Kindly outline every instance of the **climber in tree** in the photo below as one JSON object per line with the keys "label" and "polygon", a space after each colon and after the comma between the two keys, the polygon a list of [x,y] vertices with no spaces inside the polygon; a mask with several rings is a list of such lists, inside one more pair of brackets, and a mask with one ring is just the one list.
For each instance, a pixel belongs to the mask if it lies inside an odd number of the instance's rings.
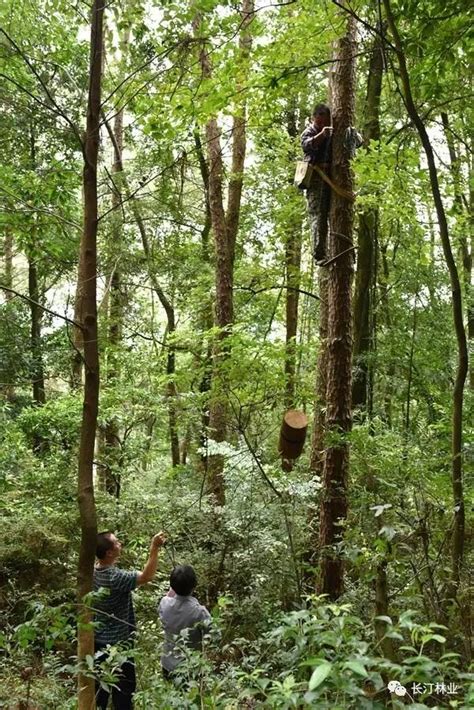
{"label": "climber in tree", "polygon": [[[310,219],[314,258],[317,264],[322,265],[326,258],[329,213],[331,188],[314,170],[307,191],[308,211]],[[313,110],[311,123],[304,131],[301,137],[301,143],[305,158],[310,164],[318,166],[323,172],[328,173],[331,160],[331,146],[332,138],[331,115],[329,107],[324,104],[317,104]]]}

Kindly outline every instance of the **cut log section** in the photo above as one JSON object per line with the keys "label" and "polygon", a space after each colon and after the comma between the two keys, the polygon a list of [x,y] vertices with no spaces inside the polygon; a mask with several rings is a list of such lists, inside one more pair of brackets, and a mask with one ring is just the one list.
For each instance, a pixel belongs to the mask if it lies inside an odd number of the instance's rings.
{"label": "cut log section", "polygon": [[305,413],[298,410],[288,410],[284,415],[280,431],[279,446],[279,452],[282,458],[282,466],[285,471],[291,471],[293,462],[301,455],[304,446],[308,423],[308,419]]}

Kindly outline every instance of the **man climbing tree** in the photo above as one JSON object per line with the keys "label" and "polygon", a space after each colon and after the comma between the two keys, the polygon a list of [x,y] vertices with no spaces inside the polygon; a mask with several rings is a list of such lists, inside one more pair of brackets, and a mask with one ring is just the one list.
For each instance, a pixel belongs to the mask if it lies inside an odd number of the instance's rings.
{"label": "man climbing tree", "polygon": [[[330,188],[317,171],[312,171],[310,184],[307,190],[308,211],[310,219],[314,258],[317,264],[323,264],[326,258],[329,206],[330,208]],[[301,143],[305,156],[305,160],[327,174],[331,160],[331,137],[332,133],[330,108],[324,104],[317,104],[312,113],[312,121],[301,136]]]}

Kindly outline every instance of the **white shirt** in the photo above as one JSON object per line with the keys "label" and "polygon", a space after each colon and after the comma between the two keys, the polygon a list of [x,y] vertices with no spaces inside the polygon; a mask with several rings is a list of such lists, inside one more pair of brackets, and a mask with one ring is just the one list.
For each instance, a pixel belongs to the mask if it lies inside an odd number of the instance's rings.
{"label": "white shirt", "polygon": [[196,597],[176,595],[163,597],[158,606],[158,611],[165,634],[165,640],[161,662],[162,666],[168,671],[172,671],[182,662],[183,657],[179,650],[175,648],[177,636],[181,635],[185,636],[187,646],[194,649],[201,649],[202,643],[203,627],[209,624],[211,617],[209,611],[197,601]]}

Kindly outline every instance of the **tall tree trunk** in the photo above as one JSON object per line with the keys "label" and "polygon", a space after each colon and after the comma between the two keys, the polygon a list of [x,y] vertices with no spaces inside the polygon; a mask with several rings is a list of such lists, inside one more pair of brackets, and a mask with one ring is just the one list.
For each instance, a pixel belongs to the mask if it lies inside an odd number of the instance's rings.
{"label": "tall tree trunk", "polygon": [[41,342],[41,333],[42,311],[40,303],[41,297],[38,282],[38,276],[36,262],[33,255],[28,255],[28,288],[31,319],[31,351],[33,363],[32,370],[32,390],[34,403],[38,405],[42,405],[46,402],[45,393],[44,372]]}
{"label": "tall tree trunk", "polygon": [[[319,352],[316,367],[316,373],[313,423],[312,427],[309,466],[312,477],[322,479],[324,466],[324,454],[326,423],[327,362],[328,308],[327,298],[328,294],[328,271],[324,269],[319,269],[319,280],[320,311],[319,320]],[[305,579],[310,589],[314,587],[314,574],[312,570],[316,567],[319,556],[319,517],[317,513],[316,500],[309,510],[308,516],[309,538],[309,550],[306,556],[308,571],[305,575]]]}
{"label": "tall tree trunk", "polygon": [[[352,241],[354,204],[333,191],[330,214],[330,246],[328,300],[326,433],[330,438],[326,449],[323,472],[323,486],[321,498],[320,530],[321,573],[319,585],[320,592],[328,594],[331,599],[339,597],[343,590],[343,562],[337,546],[343,539],[343,527],[347,512],[347,481],[349,461],[349,446],[347,435],[351,428],[351,376],[352,330],[351,294],[353,268],[353,252],[347,248]],[[333,89],[333,123],[334,127],[332,173],[333,181],[349,193],[353,193],[353,181],[350,164],[349,147],[345,139],[347,131],[354,123],[356,28],[354,18],[348,16],[346,33],[338,43],[337,62],[334,72]]]}
{"label": "tall tree trunk", "polygon": [[[73,326],[71,344],[72,346],[70,364],[70,386],[72,390],[78,390],[82,384],[84,355],[84,334],[81,328]],[[85,249],[83,242],[84,240],[84,233],[82,233],[79,254],[74,309],[74,323],[82,323],[84,316],[84,296],[85,276],[86,270],[84,261]],[[83,209],[85,209],[84,199],[84,188],[83,191]]]}
{"label": "tall tree trunk", "polygon": [[[209,405],[207,396],[211,389],[212,371],[212,346],[208,342],[204,356],[204,364],[202,370],[202,376],[199,386],[199,392],[204,395],[201,407],[201,428],[199,436],[199,447],[201,451],[201,465],[205,478],[207,478],[208,468],[207,443],[207,437],[209,429]],[[211,258],[209,244],[209,237],[212,227],[212,221],[209,198],[209,171],[207,162],[204,155],[199,129],[195,129],[194,135],[196,151],[204,189],[205,207],[205,219],[201,234],[202,256],[203,264],[211,265]],[[201,331],[209,332],[213,325],[213,316],[212,297],[203,302],[199,315],[199,326]]]}
{"label": "tall tree trunk", "polygon": [[[13,230],[7,226],[4,237],[4,249],[3,253],[4,259],[4,283],[9,288],[13,287]],[[5,291],[5,297],[7,301],[12,300],[13,294]]]}
{"label": "tall tree trunk", "polygon": [[437,170],[432,146],[426,129],[413,100],[409,75],[402,43],[394,18],[389,0],[383,0],[389,28],[392,35],[397,56],[402,86],[403,97],[407,111],[419,135],[427,160],[432,194],[435,205],[440,235],[445,259],[449,272],[451,287],[454,325],[457,341],[457,369],[453,393],[452,428],[452,483],[454,503],[454,524],[452,544],[452,573],[453,593],[455,594],[459,584],[464,552],[464,539],[465,517],[463,486],[463,456],[462,451],[463,429],[463,395],[468,366],[467,340],[463,320],[462,292],[458,271],[452,250],[447,220],[439,186]]}
{"label": "tall tree trunk", "polygon": [[319,318],[319,345],[320,349],[317,361],[314,412],[310,457],[310,470],[312,474],[322,477],[323,473],[324,455],[325,422],[327,382],[327,360],[328,314],[328,281],[329,277],[327,269],[319,269],[319,276],[320,313]]}
{"label": "tall tree trunk", "polygon": [[[84,604],[84,598],[92,589],[97,527],[93,480],[93,462],[98,410],[99,388],[99,369],[96,284],[97,272],[97,234],[98,224],[97,169],[99,144],[103,37],[104,0],[94,0],[92,8],[89,86],[84,154],[83,184],[84,198],[84,213],[83,236],[81,241],[82,259],[84,270],[82,323],[84,348],[85,375],[83,409],[78,464],[78,498],[81,527],[81,538],[78,568],[79,617],[78,624],[78,661],[83,664],[86,656],[94,654],[94,633],[90,628],[91,614],[88,606]],[[78,678],[78,710],[91,710],[95,705],[95,688],[93,679],[81,673]]]}
{"label": "tall tree trunk", "polygon": [[[472,281],[472,270],[473,254],[472,250],[474,230],[471,229],[470,242],[468,233],[466,236],[462,230],[459,234],[460,256],[463,267],[463,278],[464,294],[466,305],[467,327],[468,341],[474,346],[474,295]],[[450,129],[448,113],[442,112],[441,115],[445,136],[449,151],[450,159],[450,163],[454,186],[454,199],[456,212],[459,217],[465,212],[463,197],[461,187],[461,179],[460,162],[457,153],[453,136]],[[469,364],[469,372],[470,388],[474,390],[474,363],[472,357]],[[471,212],[470,218],[472,221],[473,217]]]}
{"label": "tall tree trunk", "polygon": [[[232,138],[232,171],[229,183],[227,212],[223,208],[223,178],[224,170],[220,138],[220,129],[216,118],[210,118],[206,125],[209,178],[209,203],[216,258],[216,290],[215,325],[220,329],[214,345],[213,360],[212,391],[210,404],[209,427],[211,438],[217,442],[226,441],[228,413],[227,408],[223,362],[228,355],[228,340],[233,322],[233,272],[236,240],[239,222],[246,143],[246,107],[245,94],[241,92],[234,111]],[[237,85],[242,89],[247,61],[251,47],[251,35],[248,28],[253,18],[253,0],[243,0],[241,30],[239,44],[243,69],[237,77]],[[225,502],[225,496],[223,476],[223,458],[220,454],[208,457],[208,491],[221,507]],[[207,47],[203,45],[200,52],[200,63],[204,77],[211,78],[212,70]],[[195,20],[195,30],[199,27],[200,17]]]}
{"label": "tall tree trunk", "polygon": [[[389,276],[389,269],[387,257],[387,245],[385,244],[380,246],[379,252],[382,260],[382,271],[378,270],[378,286],[380,294],[381,308],[381,312],[383,316],[383,322],[386,328],[390,330],[392,326],[391,312],[390,311],[388,290]],[[383,398],[384,418],[388,427],[392,427],[392,405],[393,385],[395,374],[395,367],[391,356],[387,371],[385,381]]]}
{"label": "tall tree trunk", "polygon": [[[387,570],[387,560],[384,558],[378,563],[375,581],[375,617],[390,616],[389,601]],[[375,618],[375,627],[376,635],[384,656],[393,662],[397,662],[397,657],[392,638],[386,636],[388,630],[387,622],[379,618]]]}
{"label": "tall tree trunk", "polygon": [[300,272],[302,240],[301,233],[301,222],[297,216],[288,226],[285,248],[286,284],[286,336],[285,359],[285,409],[291,409],[296,407],[295,395],[296,383],[296,354],[298,319]]}
{"label": "tall tree trunk", "polygon": [[[469,171],[469,201],[468,201],[470,217],[469,223],[470,239],[469,252],[471,257],[470,264],[470,285],[471,285],[469,301],[467,309],[468,315],[468,336],[471,347],[471,352],[474,347],[474,286],[472,283],[472,261],[474,257],[474,152],[471,148],[470,166]],[[474,356],[470,361],[470,389],[474,391]]]}
{"label": "tall tree trunk", "polygon": [[[296,381],[296,362],[299,297],[302,239],[302,221],[301,210],[297,211],[296,204],[295,209],[291,214],[285,226],[285,267],[287,288],[285,293],[286,305],[286,320],[285,373],[285,409],[291,409],[296,407],[295,395]],[[290,137],[296,138],[298,132],[296,122],[296,112],[294,108],[289,113],[287,130]],[[295,156],[290,153],[291,169]]]}
{"label": "tall tree trunk", "polygon": [[[206,137],[208,145],[209,175],[209,199],[215,248],[216,268],[216,286],[215,323],[220,329],[213,348],[212,392],[210,401],[209,428],[210,437],[217,442],[225,441],[227,433],[227,420],[228,416],[226,399],[223,361],[228,353],[228,345],[225,341],[230,334],[230,328],[233,322],[233,260],[234,246],[228,244],[228,239],[223,202],[223,165],[220,141],[220,131],[216,119],[210,119],[206,126]],[[207,484],[209,493],[214,497],[216,503],[221,507],[225,502],[223,471],[224,460],[221,455],[208,456]],[[206,62],[210,62],[204,49]]]}
{"label": "tall tree trunk", "polygon": [[[113,221],[111,233],[111,253],[113,261],[110,282],[108,337],[107,378],[107,383],[112,385],[118,381],[120,375],[118,365],[118,353],[122,340],[124,309],[124,302],[120,260],[123,249],[123,232],[122,217],[120,207],[122,200],[122,179],[123,123],[123,109],[115,115],[114,128],[115,141],[114,148],[114,160],[111,173],[113,182],[112,189],[112,197]],[[105,490],[110,494],[118,498],[120,494],[120,470],[121,446],[119,426],[116,418],[111,418],[105,423],[104,440],[104,482]]]}
{"label": "tall tree trunk", "polygon": [[[355,364],[352,391],[352,407],[367,408],[368,391],[371,380],[368,361],[373,345],[372,295],[376,262],[375,257],[375,247],[377,238],[378,216],[378,209],[366,209],[359,216],[357,271],[355,280],[353,325],[354,335],[353,356]],[[365,108],[364,137],[367,143],[380,140],[380,131],[379,114],[383,72],[383,55],[380,37],[377,35],[374,41],[369,68]]]}
{"label": "tall tree trunk", "polygon": [[[38,273],[36,259],[37,249],[35,249],[37,235],[36,222],[34,221],[31,228],[30,245],[27,250],[28,270],[28,288],[31,319],[31,351],[33,364],[32,369],[32,390],[34,403],[42,406],[45,402],[45,394],[44,373],[41,343],[42,310],[40,301],[41,297],[38,280]],[[34,124],[32,123],[30,129],[30,153],[31,171],[36,172],[36,141]],[[41,439],[36,439],[35,448],[41,448]]]}
{"label": "tall tree trunk", "polygon": [[[38,406],[42,406],[46,402],[41,335],[42,315],[41,298],[38,278],[37,255],[39,251],[36,247],[37,235],[36,219],[34,214],[32,218],[31,233],[29,237],[29,244],[26,250],[26,255],[28,263],[28,290],[31,321],[30,326],[30,342],[32,362],[31,375],[33,401]],[[30,153],[31,171],[36,172],[36,144],[34,123],[30,128]],[[44,450],[47,444],[46,440],[42,436],[34,432],[33,450],[38,453]]]}
{"label": "tall tree trunk", "polygon": [[[10,227],[6,226],[4,236],[3,255],[4,261],[3,278],[3,282],[7,289],[13,289],[13,232]],[[7,383],[0,386],[3,394],[7,401],[12,402],[15,397],[15,391],[13,383]],[[4,296],[7,303],[13,298],[13,294],[6,289]]]}

